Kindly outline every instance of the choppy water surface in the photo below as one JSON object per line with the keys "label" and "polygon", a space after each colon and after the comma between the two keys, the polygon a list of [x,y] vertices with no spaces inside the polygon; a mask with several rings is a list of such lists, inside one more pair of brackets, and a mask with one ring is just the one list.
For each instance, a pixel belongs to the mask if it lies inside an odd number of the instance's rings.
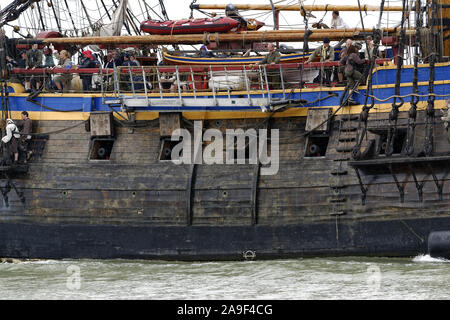
{"label": "choppy water surface", "polygon": [[241,262],[215,262],[199,263],[152,261],[109,260],[103,261],[94,260],[28,261],[0,264],[0,299],[450,299],[450,261],[435,259],[425,256],[419,256],[415,258],[360,258],[354,257]]}

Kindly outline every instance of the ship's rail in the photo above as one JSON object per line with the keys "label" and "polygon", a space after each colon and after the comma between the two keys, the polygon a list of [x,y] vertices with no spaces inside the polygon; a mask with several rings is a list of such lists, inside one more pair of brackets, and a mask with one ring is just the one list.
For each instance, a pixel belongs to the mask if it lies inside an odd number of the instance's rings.
{"label": "ship's rail", "polygon": [[[196,100],[201,99],[201,104],[215,106],[219,105],[219,98],[230,98],[233,93],[239,93],[240,103],[250,106],[272,105],[272,92],[276,91],[284,101],[292,90],[306,86],[322,86],[331,79],[326,79],[326,73],[331,74],[339,65],[338,61],[322,62],[240,66],[223,65],[219,66],[123,66],[112,69],[97,68],[83,69],[72,68],[68,70],[56,68],[28,69],[14,69],[10,72],[21,82],[33,80],[37,82],[44,83],[43,92],[50,92],[54,90],[55,75],[71,74],[73,78],[69,88],[63,88],[63,92],[79,93],[100,92],[102,96],[102,102],[106,105],[137,108],[151,106],[153,100],[158,99],[158,104],[165,103],[170,107],[185,106],[185,98]],[[87,79],[89,90],[83,90],[81,82]],[[73,84],[78,75],[82,80],[78,80],[78,87]],[[378,59],[377,64],[383,64],[387,59]],[[313,83],[316,78],[320,78],[319,82]]]}

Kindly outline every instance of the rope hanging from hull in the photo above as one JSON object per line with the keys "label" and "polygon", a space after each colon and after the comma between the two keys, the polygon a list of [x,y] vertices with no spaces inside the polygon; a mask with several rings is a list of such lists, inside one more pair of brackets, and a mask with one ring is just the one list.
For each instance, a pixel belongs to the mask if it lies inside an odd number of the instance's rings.
{"label": "rope hanging from hull", "polygon": [[[408,115],[408,126],[406,140],[406,154],[410,156],[414,154],[414,139],[416,123],[417,113],[417,105],[420,99],[416,96],[411,96],[410,109]],[[413,83],[412,94],[418,94],[418,68],[419,52],[419,48],[421,41],[421,37],[417,36],[415,41],[414,48],[414,64],[413,79]],[[421,1],[419,0],[416,3],[416,25],[417,35],[420,35],[419,31],[422,26],[422,22]]]}
{"label": "rope hanging from hull", "polygon": [[431,42],[429,47],[430,51],[429,60],[429,81],[428,92],[429,96],[427,101],[426,116],[425,132],[424,147],[423,151],[426,156],[431,156],[433,152],[434,137],[434,118],[435,114],[434,103],[435,102],[434,89],[435,71],[436,51],[434,25],[436,10],[436,5],[435,1],[431,1],[431,13],[429,10],[429,17],[430,35],[429,39]]}
{"label": "rope hanging from hull", "polygon": [[399,98],[401,102],[397,104],[397,96],[400,96],[401,72],[402,72],[404,51],[405,47],[406,35],[404,26],[405,22],[406,10],[406,0],[402,0],[402,6],[403,8],[402,13],[401,26],[398,55],[397,56],[397,67],[395,87],[395,95],[391,111],[389,115],[389,126],[386,149],[385,153],[388,157],[392,155],[394,151],[394,143],[397,133],[397,125],[399,110],[399,108],[403,105],[404,101],[402,98]]}
{"label": "rope hanging from hull", "polygon": [[[358,125],[358,129],[356,132],[356,144],[352,151],[352,155],[353,159],[359,159],[361,156],[361,146],[363,141],[367,136],[367,122],[370,110],[375,106],[375,100],[373,96],[373,80],[372,76],[374,67],[376,63],[376,59],[378,55],[378,51],[382,36],[382,31],[378,29],[373,30],[374,42],[374,46],[373,51],[371,56],[369,46],[366,40],[366,47],[368,55],[369,55],[370,63],[368,70],[368,86],[365,95],[365,99],[363,108],[361,112]],[[360,1],[358,0],[358,5],[360,9],[360,16],[363,29],[364,29],[363,17],[362,16]],[[384,4],[384,0],[381,2],[380,21],[383,12]],[[371,96],[371,105],[369,106],[367,105],[369,96]],[[360,134],[361,127],[361,123],[364,123],[364,127],[362,133]]]}

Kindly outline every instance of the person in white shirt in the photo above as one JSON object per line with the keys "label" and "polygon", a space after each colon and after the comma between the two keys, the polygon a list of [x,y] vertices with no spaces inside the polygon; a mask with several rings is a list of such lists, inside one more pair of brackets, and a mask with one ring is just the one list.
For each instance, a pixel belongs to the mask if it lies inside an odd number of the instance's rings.
{"label": "person in white shirt", "polygon": [[331,26],[329,26],[333,29],[348,29],[349,27],[343,20],[339,15],[339,11],[333,11],[332,14]]}
{"label": "person in white shirt", "polygon": [[16,125],[15,125],[13,120],[7,118],[6,135],[2,138],[2,142],[6,144],[10,143],[12,153],[14,154],[14,163],[17,163],[19,154],[18,151],[18,140],[20,137],[20,133]]}

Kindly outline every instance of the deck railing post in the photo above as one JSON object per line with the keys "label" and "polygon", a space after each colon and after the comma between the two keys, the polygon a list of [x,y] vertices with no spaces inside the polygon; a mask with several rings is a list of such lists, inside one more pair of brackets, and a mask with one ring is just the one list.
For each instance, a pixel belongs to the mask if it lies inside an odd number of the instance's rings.
{"label": "deck railing post", "polygon": [[102,97],[102,105],[106,104],[105,103],[105,99],[104,101],[105,96],[104,93],[104,82],[103,73],[103,69],[104,68],[100,67],[100,82]]}
{"label": "deck railing post", "polygon": [[133,96],[136,97],[136,95],[134,83],[133,74],[131,70],[131,67],[129,67],[128,72],[129,70],[129,75],[131,84],[132,92],[133,92]]}
{"label": "deck railing post", "polygon": [[280,63],[279,67],[280,73],[281,84],[283,93],[283,100],[287,99],[286,98],[285,93],[285,86],[284,82],[282,68]]}
{"label": "deck railing post", "polygon": [[249,106],[253,106],[252,101],[250,93],[250,89],[249,82],[247,74],[246,66],[244,65],[243,69],[244,71],[245,82],[247,93]]}
{"label": "deck railing post", "polygon": [[144,89],[147,105],[149,105],[148,93],[147,86],[146,77],[143,65],[141,68],[142,68],[142,73]]}
{"label": "deck railing post", "polygon": [[180,79],[178,66],[176,66],[176,77],[178,92],[179,100],[181,105],[183,105],[182,94],[181,92]]}
{"label": "deck railing post", "polygon": [[210,70],[210,78],[212,83],[212,87],[213,95],[214,105],[218,106],[217,105],[217,102],[216,95],[214,79],[213,75],[213,71],[211,65],[209,66]]}
{"label": "deck railing post", "polygon": [[193,67],[190,67],[190,71],[192,83],[192,86],[194,95],[194,99],[197,99],[196,90],[195,80],[194,75],[192,68]]}
{"label": "deck railing post", "polygon": [[262,75],[261,65],[258,66],[259,77],[260,87],[262,93],[262,97],[264,100],[265,96],[264,89],[264,84],[263,80]]}
{"label": "deck railing post", "polygon": [[264,73],[264,77],[266,84],[267,89],[267,93],[269,105],[270,105],[271,101],[270,86],[268,80],[267,72],[265,64],[263,67]]}
{"label": "deck railing post", "polygon": [[163,95],[161,81],[161,76],[159,70],[159,69],[160,68],[156,67],[158,82],[160,97],[162,99],[163,99]]}
{"label": "deck railing post", "polygon": [[225,73],[225,78],[227,86],[228,99],[231,99],[230,92],[231,89],[228,87],[229,83],[229,81],[227,68],[225,65],[224,69]]}

